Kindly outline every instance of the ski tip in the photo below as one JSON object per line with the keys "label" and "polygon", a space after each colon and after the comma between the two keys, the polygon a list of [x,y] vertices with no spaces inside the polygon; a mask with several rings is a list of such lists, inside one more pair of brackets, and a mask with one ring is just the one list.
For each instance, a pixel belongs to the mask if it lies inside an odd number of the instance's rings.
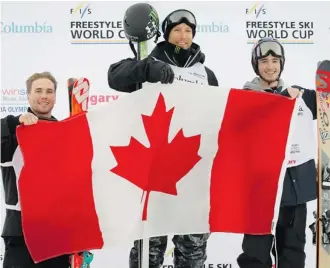
{"label": "ski tip", "polygon": [[318,62],[318,65],[316,73],[316,81],[315,79],[316,85],[316,91],[324,93],[330,93],[330,60],[324,60]]}
{"label": "ski tip", "polygon": [[78,80],[75,78],[69,78],[67,81],[67,86],[69,90],[72,90],[74,83]]}
{"label": "ski tip", "polygon": [[89,79],[85,77],[81,77],[81,78],[75,80],[73,86],[74,88],[78,87],[78,85],[86,84],[84,85],[86,86],[87,84],[88,90],[90,87],[90,83]]}
{"label": "ski tip", "polygon": [[76,81],[78,80],[75,78],[68,78],[68,80],[67,80],[69,84],[72,84]]}
{"label": "ski tip", "polygon": [[318,70],[319,69],[322,69],[328,71],[330,71],[330,60],[322,60],[324,61],[319,61],[317,65]]}

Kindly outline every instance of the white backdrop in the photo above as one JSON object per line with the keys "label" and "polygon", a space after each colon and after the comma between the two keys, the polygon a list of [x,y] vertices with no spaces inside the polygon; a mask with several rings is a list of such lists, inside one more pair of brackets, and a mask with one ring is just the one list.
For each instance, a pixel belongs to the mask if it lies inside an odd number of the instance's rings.
{"label": "white backdrop", "polygon": [[[26,108],[25,79],[34,72],[51,71],[59,82],[56,107],[54,113],[59,120],[68,117],[67,78],[72,77],[87,77],[91,84],[90,109],[94,108],[98,103],[116,101],[121,94],[109,88],[107,82],[107,72],[110,64],[133,55],[123,34],[121,22],[125,11],[133,2],[52,2],[1,3],[2,14],[1,26],[1,117],[10,114],[21,114]],[[241,88],[246,81],[252,79],[254,75],[250,62],[250,57],[253,40],[272,34],[283,42],[286,52],[285,70],[282,77],[288,85],[298,84],[308,88],[314,88],[314,79],[317,62],[330,57],[330,2],[202,2],[149,2],[157,9],[161,22],[168,13],[178,8],[190,9],[196,16],[199,25],[195,39],[206,56],[205,64],[215,72],[221,87],[232,87]],[[208,257],[205,268],[237,268],[236,258],[241,251],[242,235],[222,234],[212,234],[208,246]],[[128,264],[128,257],[131,244],[126,247],[110,251],[104,250],[95,252],[94,268],[109,267],[126,268]],[[306,250],[307,254],[306,267],[310,268],[315,267],[315,249],[312,245],[311,231],[307,229],[307,241]],[[173,246],[170,242],[167,249],[164,267],[172,267],[172,254]],[[308,204],[308,225],[313,221],[312,212],[316,205],[314,201]],[[1,241],[0,260],[4,249]],[[0,221],[0,229],[2,229],[3,209]],[[98,36],[91,37],[93,31]],[[155,45],[150,41],[150,49]],[[91,30],[92,26],[100,26]],[[99,22],[97,25],[91,22]],[[0,197],[3,200],[3,192]]]}

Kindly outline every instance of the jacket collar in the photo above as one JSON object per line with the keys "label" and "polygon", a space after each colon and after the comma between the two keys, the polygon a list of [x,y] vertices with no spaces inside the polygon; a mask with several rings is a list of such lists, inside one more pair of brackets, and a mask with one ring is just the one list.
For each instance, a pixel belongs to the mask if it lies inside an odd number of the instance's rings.
{"label": "jacket collar", "polygon": [[[38,119],[49,121],[59,121],[53,116],[50,117],[52,118],[48,118],[44,117]],[[34,114],[35,116],[35,114],[29,106],[27,111],[30,113]]]}

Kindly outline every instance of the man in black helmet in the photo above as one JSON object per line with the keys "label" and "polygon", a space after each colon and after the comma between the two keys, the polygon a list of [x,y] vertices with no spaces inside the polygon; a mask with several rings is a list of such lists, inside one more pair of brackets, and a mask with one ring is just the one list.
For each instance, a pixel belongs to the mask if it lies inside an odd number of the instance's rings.
{"label": "man in black helmet", "polygon": [[123,92],[132,92],[137,90],[137,84],[141,84],[146,82],[155,83],[160,82],[165,84],[172,83],[175,78],[177,81],[205,85],[218,86],[218,82],[216,77],[210,69],[203,65],[206,56],[201,52],[200,46],[192,42],[196,32],[196,20],[193,14],[186,10],[176,10],[167,16],[163,23],[162,27],[165,41],[158,43],[149,56],[145,59],[140,61],[130,58],[120,61],[111,65],[108,72],[108,83],[111,88]]}
{"label": "man in black helmet", "polygon": [[303,101],[297,111],[299,120],[303,120],[306,125],[306,129],[305,133],[298,133],[299,136],[309,137],[313,140],[308,143],[299,143],[299,138],[297,143],[292,145],[291,152],[291,159],[295,159],[289,164],[285,174],[283,189],[274,242],[274,236],[270,235],[244,235],[242,247],[243,253],[236,259],[240,268],[272,268],[271,250],[276,258],[276,268],[305,268],[305,254],[304,250],[306,241],[305,233],[307,212],[306,204],[308,201],[315,200],[317,196],[316,183],[317,176],[314,158],[297,165],[293,162],[298,160],[298,155],[300,151],[308,151],[311,156],[315,148],[311,145],[316,142],[313,138],[313,120],[317,118],[316,97],[316,92],[297,86],[285,87],[284,82],[280,77],[284,68],[285,60],[284,47],[275,39],[269,38],[265,38],[258,41],[254,47],[252,53],[252,66],[257,76],[251,82],[247,82],[244,86],[245,89],[263,91],[282,95],[293,98],[302,97]]}
{"label": "man in black helmet", "polygon": [[[155,83],[160,82],[165,84],[172,83],[174,79],[181,82],[204,85],[218,86],[217,78],[211,70],[203,65],[205,57],[200,48],[193,40],[196,32],[196,20],[194,15],[190,11],[181,9],[171,12],[165,19],[162,26],[165,41],[158,43],[152,52],[146,59],[139,61],[135,59],[126,59],[111,65],[108,72],[108,83],[110,87],[116,90],[129,93],[137,90],[137,83],[141,89],[141,84],[146,82]],[[175,246],[174,253],[174,262],[175,268],[202,268],[206,259],[206,250],[207,240],[210,234],[192,234],[190,235],[177,235],[173,237],[173,242]],[[150,238],[149,265],[150,268],[159,268],[163,265],[165,251],[167,246],[167,236]],[[139,260],[139,241],[135,241],[134,246],[130,253],[130,268],[137,268]]]}

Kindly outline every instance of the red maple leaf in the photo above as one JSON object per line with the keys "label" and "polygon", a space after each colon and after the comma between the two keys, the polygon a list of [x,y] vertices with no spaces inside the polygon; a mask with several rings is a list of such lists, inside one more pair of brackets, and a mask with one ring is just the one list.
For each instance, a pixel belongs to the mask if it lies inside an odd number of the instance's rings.
{"label": "red maple leaf", "polygon": [[176,184],[180,180],[198,163],[201,158],[198,154],[200,143],[200,135],[185,137],[181,128],[177,134],[169,144],[168,139],[169,130],[174,108],[166,112],[166,107],[164,97],[160,94],[153,112],[150,116],[142,115],[143,122],[150,144],[150,148],[146,147],[132,136],[128,146],[110,146],[118,164],[117,166],[110,170],[116,174],[126,179],[146,192],[146,198],[143,210],[142,220],[146,220],[149,195],[151,191],[155,191],[173,195],[177,195]]}

